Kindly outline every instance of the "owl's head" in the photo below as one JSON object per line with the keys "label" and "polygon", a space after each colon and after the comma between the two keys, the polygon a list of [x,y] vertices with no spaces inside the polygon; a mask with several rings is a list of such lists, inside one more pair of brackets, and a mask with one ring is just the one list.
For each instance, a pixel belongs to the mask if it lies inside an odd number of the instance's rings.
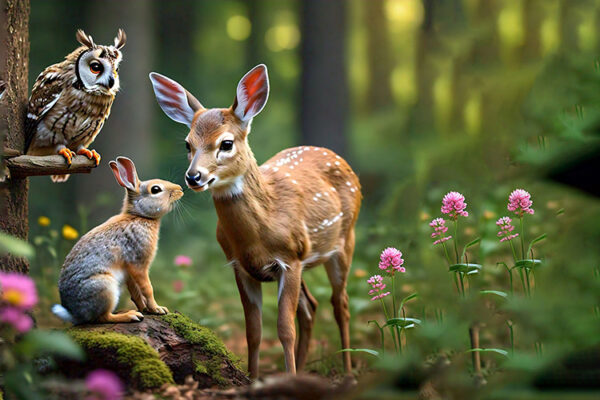
{"label": "owl's head", "polygon": [[75,70],[78,81],[81,85],[84,91],[94,94],[115,95],[119,89],[119,78],[118,71],[122,56],[120,49],[126,44],[126,33],[120,28],[117,35],[114,39],[114,45],[105,46],[95,44],[91,36],[89,36],[81,29],[77,31],[76,37],[79,43],[83,44],[83,50],[77,59]]}

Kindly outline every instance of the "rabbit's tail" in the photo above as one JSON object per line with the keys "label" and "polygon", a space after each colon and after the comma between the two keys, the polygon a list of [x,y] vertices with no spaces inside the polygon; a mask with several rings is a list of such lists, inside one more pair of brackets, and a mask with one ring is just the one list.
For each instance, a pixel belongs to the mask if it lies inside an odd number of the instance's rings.
{"label": "rabbit's tail", "polygon": [[51,309],[54,314],[64,321],[68,322],[75,323],[75,319],[74,318],[68,310],[61,305],[59,304],[54,304]]}

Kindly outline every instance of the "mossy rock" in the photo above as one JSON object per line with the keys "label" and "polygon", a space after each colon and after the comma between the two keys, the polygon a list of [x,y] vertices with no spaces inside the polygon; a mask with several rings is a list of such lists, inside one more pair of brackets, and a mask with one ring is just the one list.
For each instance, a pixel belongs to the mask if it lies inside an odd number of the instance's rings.
{"label": "mossy rock", "polygon": [[59,363],[60,369],[69,376],[82,377],[91,370],[101,368],[113,370],[132,388],[147,389],[159,387],[165,383],[183,383],[186,376],[191,375],[199,382],[199,387],[204,388],[218,386],[222,387],[245,385],[251,382],[239,366],[239,361],[210,329],[197,324],[182,314],[173,313],[163,316],[146,316],[142,322],[136,323],[106,324],[77,326],[66,331],[83,347],[87,355],[87,361],[82,364],[64,360]]}

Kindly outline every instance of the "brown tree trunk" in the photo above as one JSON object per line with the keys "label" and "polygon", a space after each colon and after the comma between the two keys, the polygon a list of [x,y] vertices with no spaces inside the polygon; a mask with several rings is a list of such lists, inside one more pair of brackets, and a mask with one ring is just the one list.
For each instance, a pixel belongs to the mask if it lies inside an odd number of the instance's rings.
{"label": "brown tree trunk", "polygon": [[[119,28],[123,28],[127,35],[127,42],[123,50],[123,59],[119,69],[121,90],[117,95],[106,123],[96,140],[90,147],[96,149],[103,157],[102,163],[94,172],[92,177],[85,175],[71,177],[77,181],[76,194],[76,204],[93,205],[100,192],[113,192],[118,199],[122,196],[122,189],[116,185],[113,175],[107,166],[109,161],[119,156],[126,156],[134,161],[142,179],[149,179],[153,173],[152,124],[152,111],[155,103],[150,86],[148,74],[152,69],[154,28],[153,23],[152,3],[144,0],[106,0],[101,2],[89,3],[88,10],[90,32],[97,42],[111,44]],[[102,220],[114,214],[114,209],[91,207],[90,221]]]}
{"label": "brown tree trunk", "polygon": [[367,47],[369,74],[369,83],[367,95],[367,108],[372,111],[390,106],[392,102],[392,98],[390,86],[390,78],[392,67],[392,58],[386,19],[384,13],[384,0],[371,0],[363,3],[365,20],[367,32]]}
{"label": "brown tree trunk", "polygon": [[[0,102],[0,140],[3,144],[0,149],[5,147],[22,151],[24,143],[24,120],[28,95],[29,32],[28,31],[30,6],[29,0],[0,0],[0,79],[6,84],[6,90]],[[0,185],[0,231],[4,232],[22,239],[27,239],[28,231],[28,181],[25,177],[17,179],[5,179]],[[29,268],[27,260],[7,255],[0,258],[0,270],[11,271],[28,272]],[[0,175],[4,177],[4,167],[1,168]]]}
{"label": "brown tree trunk", "polygon": [[348,97],[345,64],[346,2],[337,0],[304,0],[302,4],[303,13],[302,30],[303,39],[302,48],[301,114],[302,144],[315,145],[327,147],[344,156],[347,149],[346,128]]}

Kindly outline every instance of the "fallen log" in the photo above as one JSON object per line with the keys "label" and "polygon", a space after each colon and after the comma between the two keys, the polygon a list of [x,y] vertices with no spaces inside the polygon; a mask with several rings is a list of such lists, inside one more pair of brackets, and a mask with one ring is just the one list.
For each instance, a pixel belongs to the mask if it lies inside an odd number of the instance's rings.
{"label": "fallen log", "polygon": [[192,376],[199,388],[226,387],[246,385],[251,382],[239,366],[239,361],[224,345],[210,329],[196,324],[184,315],[175,313],[162,316],[146,316],[142,322],[131,323],[84,325],[71,328],[66,331],[86,351],[87,359],[84,363],[62,360],[57,361],[59,370],[69,378],[82,378],[92,370],[100,368],[112,370],[126,383],[129,389],[147,389],[158,388],[165,384],[184,383],[186,376]]}

